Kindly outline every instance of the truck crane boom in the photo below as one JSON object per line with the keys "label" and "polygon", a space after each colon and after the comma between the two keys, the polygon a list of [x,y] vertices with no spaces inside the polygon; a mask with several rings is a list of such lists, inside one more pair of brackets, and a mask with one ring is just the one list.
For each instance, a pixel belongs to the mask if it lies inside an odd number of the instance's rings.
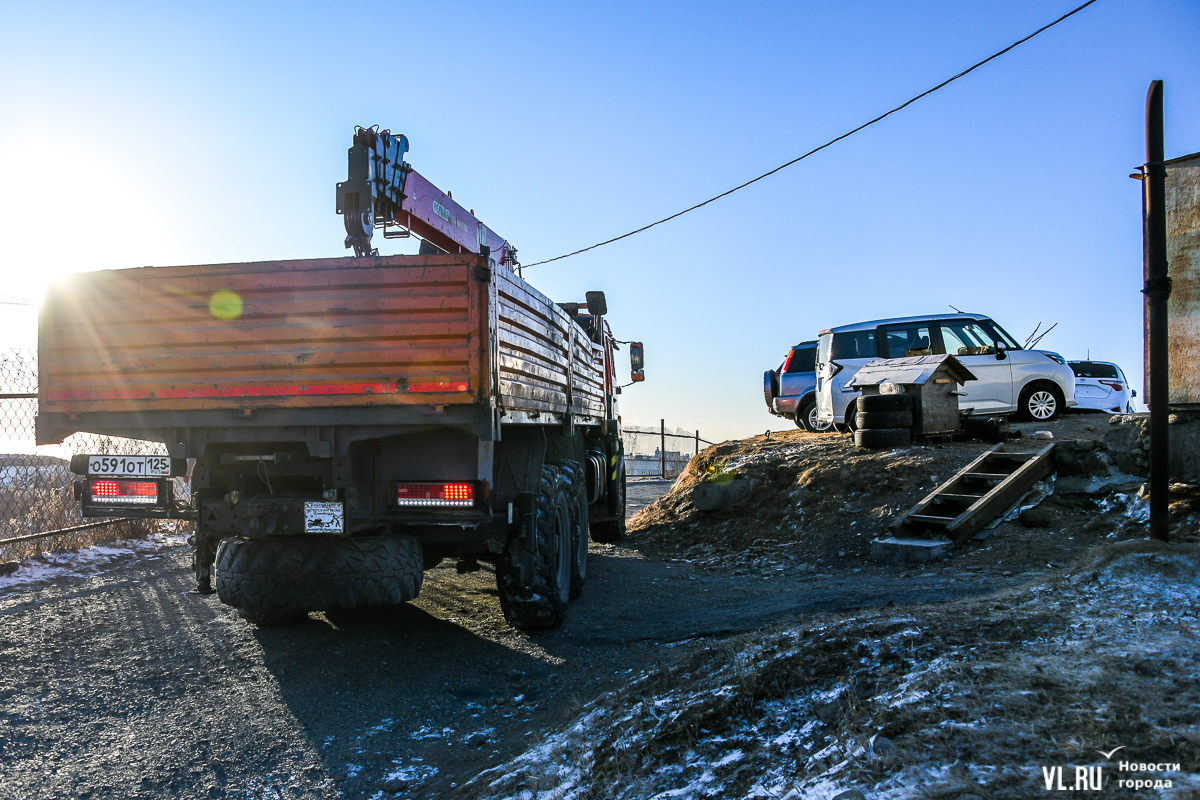
{"label": "truck crane boom", "polygon": [[346,231],[345,248],[353,248],[356,256],[379,255],[371,244],[374,229],[382,229],[384,239],[417,237],[423,241],[421,253],[483,253],[485,247],[493,263],[512,269],[518,265],[515,248],[452,198],[414,170],[403,158],[410,144],[403,134],[397,136],[376,127],[356,127],[352,145],[348,150],[348,180],[337,184],[336,210],[343,218]]}

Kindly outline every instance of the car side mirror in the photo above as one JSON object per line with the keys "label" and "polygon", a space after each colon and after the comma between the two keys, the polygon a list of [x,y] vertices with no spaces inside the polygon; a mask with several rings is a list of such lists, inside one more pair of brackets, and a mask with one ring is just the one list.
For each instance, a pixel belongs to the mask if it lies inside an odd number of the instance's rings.
{"label": "car side mirror", "polygon": [[998,341],[995,343],[996,355],[996,360],[1005,360],[1007,357],[1007,346],[1003,341]]}
{"label": "car side mirror", "polygon": [[631,342],[629,345],[629,353],[631,369],[635,372],[641,372],[644,368],[644,355],[643,344],[639,342]]}
{"label": "car side mirror", "polygon": [[1137,393],[1136,390],[1131,390],[1131,397],[1137,397]]}

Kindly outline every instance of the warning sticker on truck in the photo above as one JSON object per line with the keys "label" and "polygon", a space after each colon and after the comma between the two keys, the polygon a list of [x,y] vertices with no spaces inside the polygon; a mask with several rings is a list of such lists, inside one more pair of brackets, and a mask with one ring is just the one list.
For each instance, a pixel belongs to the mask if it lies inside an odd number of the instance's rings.
{"label": "warning sticker on truck", "polygon": [[344,515],[342,502],[304,502],[305,532],[318,533],[341,533],[344,528]]}

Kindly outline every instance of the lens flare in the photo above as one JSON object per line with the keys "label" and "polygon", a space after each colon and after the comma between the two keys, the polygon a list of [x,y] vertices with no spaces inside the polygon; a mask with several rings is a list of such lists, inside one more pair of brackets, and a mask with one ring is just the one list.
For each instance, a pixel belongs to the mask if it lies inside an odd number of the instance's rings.
{"label": "lens flare", "polygon": [[227,290],[219,290],[211,296],[209,304],[210,312],[214,317],[224,320],[231,320],[239,318],[242,314],[243,308],[243,301],[238,293]]}

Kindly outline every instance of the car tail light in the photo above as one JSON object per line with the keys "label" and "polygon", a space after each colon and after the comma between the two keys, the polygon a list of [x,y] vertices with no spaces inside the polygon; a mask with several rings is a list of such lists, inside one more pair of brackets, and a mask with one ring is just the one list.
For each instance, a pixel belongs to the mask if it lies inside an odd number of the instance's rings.
{"label": "car tail light", "polygon": [[476,497],[476,486],[470,482],[449,482],[445,483],[397,483],[397,505],[404,507],[453,507],[468,508],[474,505]]}
{"label": "car tail light", "polygon": [[90,488],[90,499],[92,503],[108,505],[154,505],[158,503],[159,492],[157,483],[145,481],[110,480],[91,481]]}
{"label": "car tail light", "polygon": [[790,350],[782,368],[780,370],[780,374],[786,374],[789,372],[790,364],[795,354],[796,350]]}
{"label": "car tail light", "polygon": [[1098,382],[1109,387],[1115,391],[1123,391],[1124,387],[1122,383],[1118,381],[1110,380],[1103,380],[1103,379]]}

